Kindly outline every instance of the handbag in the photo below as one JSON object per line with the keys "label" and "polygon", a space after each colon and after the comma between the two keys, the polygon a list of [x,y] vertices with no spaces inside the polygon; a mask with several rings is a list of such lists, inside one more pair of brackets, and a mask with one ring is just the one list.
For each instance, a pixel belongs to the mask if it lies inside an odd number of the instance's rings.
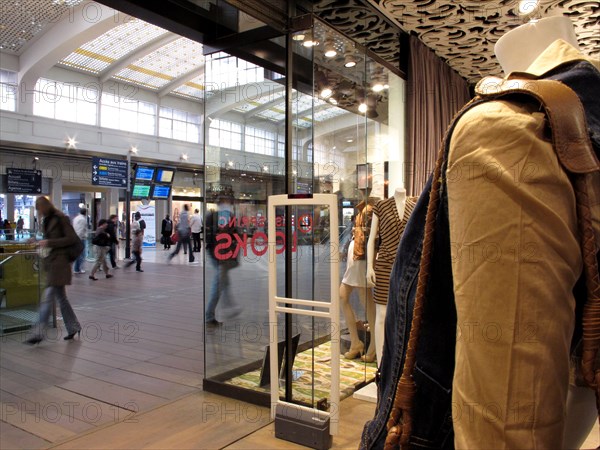
{"label": "handbag", "polygon": [[163,244],[164,246],[165,242],[165,236],[161,236],[160,240],[160,244]]}
{"label": "handbag", "polygon": [[176,244],[179,240],[179,236],[178,232],[175,232],[170,238],[171,242],[174,244]]}

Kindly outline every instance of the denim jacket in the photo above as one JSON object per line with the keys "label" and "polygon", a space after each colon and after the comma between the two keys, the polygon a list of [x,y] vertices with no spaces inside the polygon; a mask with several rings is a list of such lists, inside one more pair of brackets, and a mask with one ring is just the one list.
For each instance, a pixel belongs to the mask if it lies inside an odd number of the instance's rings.
{"label": "denim jacket", "polygon": [[[431,271],[418,346],[416,364],[413,375],[416,386],[413,413],[413,429],[410,442],[413,448],[454,449],[451,400],[456,338],[456,312],[454,300],[448,215],[448,202],[445,177],[443,176],[435,233]],[[386,424],[393,405],[396,387],[402,372],[411,325],[424,233],[425,220],[432,182],[430,178],[407,225],[396,255],[396,260],[390,276],[390,287],[385,328],[385,341],[378,379],[378,402],[375,417],[365,425],[360,445],[360,449],[382,449],[387,435]],[[588,61],[577,61],[563,64],[545,74],[543,78],[561,81],[575,91],[583,103],[592,142],[596,155],[600,156],[600,74]],[[578,325],[573,340],[574,344],[581,337],[581,309],[587,297],[579,282],[575,290],[578,314]],[[449,145],[444,150],[442,174],[446,173]],[[452,124],[449,130],[450,136],[460,116]],[[470,108],[486,100],[477,100],[470,104]]]}

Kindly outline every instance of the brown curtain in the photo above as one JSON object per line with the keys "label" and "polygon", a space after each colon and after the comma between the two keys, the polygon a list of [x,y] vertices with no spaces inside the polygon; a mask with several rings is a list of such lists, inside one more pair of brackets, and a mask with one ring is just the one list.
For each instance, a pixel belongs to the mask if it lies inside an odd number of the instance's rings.
{"label": "brown curtain", "polygon": [[406,162],[406,188],[408,195],[420,195],[433,168],[443,136],[453,117],[460,108],[470,100],[468,85],[466,81],[416,37],[410,35],[410,55],[408,71],[407,102],[407,146],[405,158]]}

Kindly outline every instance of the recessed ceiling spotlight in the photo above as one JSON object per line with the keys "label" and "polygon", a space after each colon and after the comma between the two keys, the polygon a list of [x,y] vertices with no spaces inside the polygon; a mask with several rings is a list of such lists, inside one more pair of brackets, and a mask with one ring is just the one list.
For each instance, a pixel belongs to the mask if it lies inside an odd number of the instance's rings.
{"label": "recessed ceiling spotlight", "polygon": [[302,32],[298,32],[292,35],[292,39],[296,41],[303,41],[305,38],[305,34]]}
{"label": "recessed ceiling spotlight", "polygon": [[331,88],[326,87],[320,92],[320,96],[325,99],[331,96],[333,92]]}
{"label": "recessed ceiling spotlight", "polygon": [[385,89],[384,85],[382,83],[378,82],[372,86],[372,90],[375,92],[380,92]]}
{"label": "recessed ceiling spotlight", "polygon": [[76,137],[68,137],[66,142],[68,150],[69,149],[75,149],[76,147],[77,142],[75,138]]}
{"label": "recessed ceiling spotlight", "polygon": [[351,138],[349,138],[345,141],[348,143],[352,143],[354,140]]}
{"label": "recessed ceiling spotlight", "polygon": [[344,65],[346,68],[351,68],[357,65],[356,61],[352,55],[348,54],[345,56],[345,60]]}
{"label": "recessed ceiling spotlight", "polygon": [[186,153],[182,153],[180,157],[180,160],[185,161],[189,160],[188,159],[188,154]]}
{"label": "recessed ceiling spotlight", "polygon": [[138,152],[138,148],[136,146],[132,145],[130,148],[130,152],[134,154],[137,154]]}
{"label": "recessed ceiling spotlight", "polygon": [[337,51],[335,48],[334,43],[333,41],[328,39],[325,44],[325,48],[324,55],[329,58],[333,58],[337,55]]}
{"label": "recessed ceiling spotlight", "polygon": [[361,103],[358,108],[358,111],[361,113],[366,113],[368,108],[366,103]]}
{"label": "recessed ceiling spotlight", "polygon": [[539,0],[520,0],[518,8],[518,14],[521,16],[532,16],[536,14],[539,8]]}

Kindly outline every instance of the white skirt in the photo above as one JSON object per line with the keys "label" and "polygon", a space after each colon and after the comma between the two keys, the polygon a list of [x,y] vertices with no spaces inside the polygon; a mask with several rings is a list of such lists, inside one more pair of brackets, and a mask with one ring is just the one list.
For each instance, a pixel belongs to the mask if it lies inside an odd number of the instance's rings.
{"label": "white skirt", "polygon": [[367,263],[366,259],[354,260],[354,239],[349,243],[347,258],[347,267],[342,280],[342,283],[354,287],[373,287],[374,285],[367,282]]}

